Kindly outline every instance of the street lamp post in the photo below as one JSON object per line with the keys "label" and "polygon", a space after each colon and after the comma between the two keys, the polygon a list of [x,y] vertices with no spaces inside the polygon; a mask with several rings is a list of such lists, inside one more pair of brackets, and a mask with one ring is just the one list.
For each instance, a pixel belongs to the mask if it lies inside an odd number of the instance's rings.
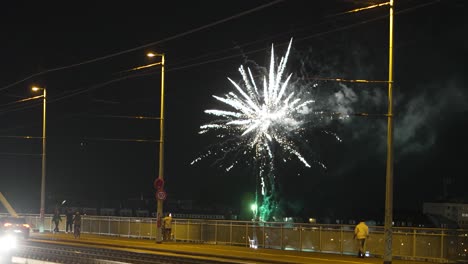
{"label": "street lamp post", "polygon": [[394,162],[393,153],[393,36],[394,0],[390,0],[389,5],[390,5],[389,22],[389,59],[388,82],[388,96],[387,135],[387,155],[386,178],[385,210],[384,233],[385,247],[383,264],[392,264],[392,239],[393,205],[393,160]]}
{"label": "street lamp post", "polygon": [[[158,179],[164,182],[164,80],[165,56],[164,54],[148,53],[147,56],[149,57],[153,57],[157,56],[161,57],[161,62],[156,64],[161,64],[161,93],[160,98],[161,96],[160,103],[160,128],[159,151],[159,168]],[[156,242],[161,243],[163,239],[162,236],[162,231],[160,225],[162,220],[163,212],[163,199],[157,198],[157,221],[158,225],[156,229]],[[151,64],[147,66],[153,66]]]}
{"label": "street lamp post", "polygon": [[38,91],[42,90],[43,92],[43,115],[42,138],[42,167],[41,186],[40,209],[40,215],[39,232],[44,232],[44,225],[45,203],[45,189],[46,167],[46,90],[47,89],[34,86],[32,89],[34,91]]}

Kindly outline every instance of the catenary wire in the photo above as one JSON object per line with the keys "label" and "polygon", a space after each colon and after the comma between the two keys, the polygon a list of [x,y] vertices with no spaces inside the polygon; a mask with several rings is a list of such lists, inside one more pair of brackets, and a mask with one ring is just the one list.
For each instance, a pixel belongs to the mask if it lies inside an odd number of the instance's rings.
{"label": "catenary wire", "polygon": [[69,65],[50,69],[33,74],[15,82],[1,88],[0,87],[0,91],[7,89],[13,86],[35,77],[49,73],[71,68],[96,62],[104,60],[128,53],[145,48],[163,43],[172,40],[209,28],[246,15],[260,10],[265,8],[279,3],[285,0],[276,0],[271,2],[228,17],[193,29],[174,35],[158,41],[153,42],[133,48],[125,50],[115,53],[99,57],[92,59]]}
{"label": "catenary wire", "polygon": [[[77,89],[66,95],[50,100],[48,102],[53,102],[68,98],[91,90],[94,90],[112,83],[131,78],[145,76],[153,74],[153,72],[148,72],[150,73],[145,73],[117,78],[86,88]],[[324,35],[348,29],[382,19],[387,18],[389,15],[385,15],[370,19],[345,26],[330,30],[317,33],[304,37],[295,40],[298,41],[319,37]],[[242,56],[238,54],[232,55],[223,57],[209,60],[202,62],[188,65],[166,69],[167,73],[168,72],[185,69],[202,65],[234,58]],[[398,11],[396,14],[401,14],[434,4],[442,0],[435,0],[428,3],[421,4],[413,7]],[[17,108],[12,110],[0,111],[0,114],[3,114],[7,112],[15,111],[29,108],[34,107],[40,105],[39,103],[34,105]],[[246,55],[264,51],[268,48],[261,48],[243,53]],[[287,45],[287,42],[276,45],[278,46]],[[83,62],[83,64],[90,62]],[[1,91],[4,88],[0,88]],[[223,21],[228,18],[221,20]]]}
{"label": "catenary wire", "polygon": [[[59,101],[61,100],[96,89],[100,88],[112,83],[120,81],[126,79],[145,76],[155,74],[152,72],[148,72],[150,73],[145,73],[127,76],[122,77],[113,79],[87,88],[78,89],[68,94],[61,97],[55,98],[48,101],[51,102]],[[330,30],[318,33],[297,39],[297,41],[313,38],[336,32],[341,31],[358,26],[382,19],[387,18],[389,15],[384,15],[376,18],[370,19],[345,26]],[[242,56],[238,54],[220,58],[208,60],[203,62],[177,67],[170,68],[166,70],[167,72],[179,70],[211,63],[229,59]],[[397,14],[402,14],[440,2],[442,0],[437,0],[422,4],[395,12]],[[26,109],[38,106],[43,103],[37,103],[37,104],[1,111],[0,110],[0,114]],[[250,51],[243,54],[251,54],[266,50],[266,48],[262,48]],[[149,44],[132,49],[131,51],[138,48],[145,47]],[[97,61],[101,58],[107,58],[105,55],[104,57],[100,57],[93,61]],[[86,61],[81,64],[89,63],[92,61]],[[249,45],[255,42],[251,42],[243,45]],[[230,18],[227,18],[219,21],[225,21]],[[9,87],[3,87],[5,88],[0,88],[0,90],[8,88]],[[286,42],[278,45],[286,45]],[[75,65],[71,65],[71,67],[77,66],[76,63]],[[174,36],[169,39],[176,38]],[[159,41],[167,41],[167,39]],[[175,36],[180,36],[180,34]],[[231,19],[234,17],[230,17]]]}

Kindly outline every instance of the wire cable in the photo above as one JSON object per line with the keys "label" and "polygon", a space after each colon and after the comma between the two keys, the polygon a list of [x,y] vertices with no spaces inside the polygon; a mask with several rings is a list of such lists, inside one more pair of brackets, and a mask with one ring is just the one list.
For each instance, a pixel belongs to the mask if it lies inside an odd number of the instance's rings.
{"label": "wire cable", "polygon": [[[154,74],[153,72],[149,72],[136,75],[131,75],[113,79],[90,87],[73,91],[69,94],[53,99],[49,99],[49,103],[62,100],[70,97],[103,87],[109,84],[126,79]],[[388,17],[388,14],[371,19],[369,19],[352,24],[337,28],[296,39],[296,41],[300,41],[321,36],[332,33],[345,30],[371,22],[383,19]],[[213,59],[202,62],[176,67],[170,68],[170,63],[166,72],[170,72],[189,68],[235,58],[241,56],[240,54],[232,55]],[[402,14],[440,2],[442,0],[435,0],[430,2],[421,4],[419,5],[395,12],[395,14]],[[31,108],[40,105],[38,102],[37,104],[16,108],[8,110],[0,111],[0,115],[6,113]],[[246,55],[251,54],[267,50],[269,48],[260,48],[243,53]],[[102,58],[106,58],[111,55],[98,58],[92,62],[99,60]],[[285,42],[277,45],[278,46],[285,45],[289,42]],[[219,21],[225,21],[233,17],[227,18]],[[90,63],[92,61],[86,61],[82,64]],[[178,35],[186,34],[184,32]],[[7,88],[1,88],[0,91]],[[261,6],[257,8],[265,7],[266,6]],[[247,12],[252,12],[252,10],[246,11]],[[176,36],[169,38],[170,39]]]}
{"label": "wire cable", "polygon": [[[66,95],[53,99],[49,99],[49,103],[58,101],[80,94],[103,87],[109,84],[126,79],[145,76],[154,74],[154,72],[147,72],[113,79],[87,88],[78,89]],[[337,28],[296,39],[296,41],[299,41],[317,37],[336,32],[345,30],[371,22],[383,19],[389,16],[385,15]],[[189,68],[230,59],[242,56],[239,54],[232,55],[213,59],[202,62],[166,69],[166,72],[170,72]],[[253,9],[218,21],[188,32],[193,33],[209,26],[227,21],[228,20],[257,10],[266,7],[265,5]],[[435,0],[430,2],[422,4],[395,12],[395,14],[402,14],[440,2],[442,0]],[[126,51],[120,52],[79,63],[81,65],[105,59],[122,54],[126,53]],[[32,108],[42,104],[41,102],[36,104],[2,111],[0,111],[0,114]],[[349,82],[360,82],[365,80],[351,80],[324,78],[315,77],[315,79],[331,80]],[[167,38],[158,42],[159,43],[188,34],[187,31],[169,38]],[[260,48],[262,49],[257,49],[244,53],[244,55],[251,54],[266,50],[269,48]],[[155,42],[132,49],[126,50],[129,52],[140,48],[149,46],[157,42]],[[0,88],[0,91],[18,83],[28,79],[28,78],[19,81],[6,87]],[[56,68],[51,70],[60,70],[69,66],[64,67]],[[287,45],[287,41],[280,44],[276,46]],[[384,81],[365,81],[368,82],[386,82]],[[74,64],[69,67],[79,66],[78,64]],[[48,73],[49,70],[37,74]],[[248,45],[254,42],[251,42],[244,45]]]}
{"label": "wire cable", "polygon": [[271,6],[279,3],[285,0],[276,0],[271,2],[257,7],[214,22],[198,27],[170,37],[133,48],[125,50],[115,53],[99,57],[92,59],[69,65],[50,69],[33,74],[13,83],[6,86],[0,88],[0,91],[7,89],[13,86],[35,77],[49,73],[72,68],[79,66],[88,64],[104,60],[121,55],[145,48],[163,43],[172,40],[215,26],[226,22],[249,14]]}

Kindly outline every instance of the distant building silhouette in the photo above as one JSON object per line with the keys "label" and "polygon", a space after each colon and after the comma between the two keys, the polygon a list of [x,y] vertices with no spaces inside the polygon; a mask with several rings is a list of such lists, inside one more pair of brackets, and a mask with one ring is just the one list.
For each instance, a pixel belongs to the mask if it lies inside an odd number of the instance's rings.
{"label": "distant building silhouette", "polygon": [[431,220],[435,222],[436,226],[443,228],[468,228],[468,204],[464,203],[442,202],[428,202],[423,204],[423,213],[429,216]]}

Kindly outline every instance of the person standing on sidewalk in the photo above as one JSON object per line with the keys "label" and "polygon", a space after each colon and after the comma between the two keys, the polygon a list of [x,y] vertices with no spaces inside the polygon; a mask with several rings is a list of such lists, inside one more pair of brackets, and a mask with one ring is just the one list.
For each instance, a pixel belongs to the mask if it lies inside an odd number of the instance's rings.
{"label": "person standing on sidewalk", "polygon": [[73,232],[73,213],[71,209],[69,208],[68,207],[66,214],[66,233],[71,232]]}
{"label": "person standing on sidewalk", "polygon": [[55,224],[54,233],[58,233],[59,231],[59,224],[62,220],[60,214],[59,209],[56,208],[54,214],[52,218],[52,220],[54,223]]}
{"label": "person standing on sidewalk", "polygon": [[360,220],[360,222],[356,226],[354,232],[354,238],[357,239],[357,240],[359,244],[359,248],[358,257],[363,258],[365,257],[366,249],[366,241],[369,236],[369,229],[364,220]]}
{"label": "person standing on sidewalk", "polygon": [[73,216],[74,232],[74,237],[76,238],[80,238],[81,230],[81,225],[82,219],[79,211],[76,211],[74,218]]}
{"label": "person standing on sidewalk", "polygon": [[170,240],[171,240],[172,220],[172,215],[169,213],[165,218],[164,216],[163,223],[163,240],[167,241]]}

